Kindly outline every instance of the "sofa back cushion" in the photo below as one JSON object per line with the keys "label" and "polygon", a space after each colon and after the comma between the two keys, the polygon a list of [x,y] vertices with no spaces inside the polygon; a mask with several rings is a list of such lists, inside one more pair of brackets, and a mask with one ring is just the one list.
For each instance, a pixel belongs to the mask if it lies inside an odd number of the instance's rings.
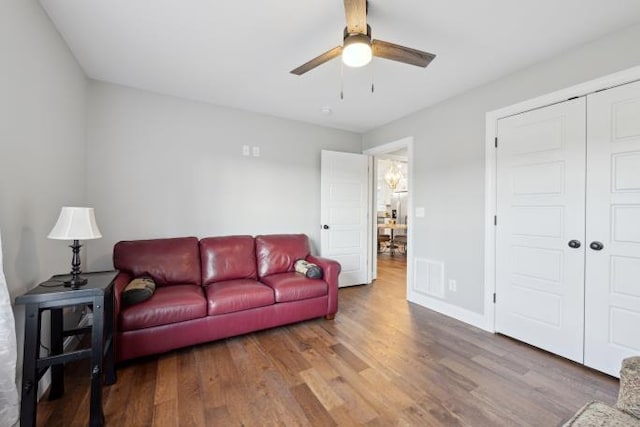
{"label": "sofa back cushion", "polygon": [[226,236],[224,237],[211,237],[200,240],[200,248],[202,279],[202,284],[207,285],[215,282],[239,279],[256,279],[256,259],[254,238],[251,236]]}
{"label": "sofa back cushion", "polygon": [[118,242],[114,247],[114,267],[119,270],[129,272],[133,277],[150,276],[158,286],[193,284],[201,285],[200,261],[198,241],[197,237],[184,237],[182,238],[175,238],[129,241]]}
{"label": "sofa back cushion", "polygon": [[264,277],[273,274],[290,272],[295,271],[294,266],[295,261],[299,259],[304,259],[310,255],[309,243],[306,235],[302,234],[284,234],[282,235],[260,235],[255,238],[258,273],[259,277]]}

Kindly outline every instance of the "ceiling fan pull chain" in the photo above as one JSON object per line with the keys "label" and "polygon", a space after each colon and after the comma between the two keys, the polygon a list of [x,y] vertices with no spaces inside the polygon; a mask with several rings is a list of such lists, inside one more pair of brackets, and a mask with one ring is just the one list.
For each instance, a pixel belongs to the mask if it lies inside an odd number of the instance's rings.
{"label": "ceiling fan pull chain", "polygon": [[340,100],[343,100],[344,98],[344,66],[341,62],[340,86]]}
{"label": "ceiling fan pull chain", "polygon": [[371,71],[371,92],[373,95],[374,91],[374,64],[372,60],[370,67]]}

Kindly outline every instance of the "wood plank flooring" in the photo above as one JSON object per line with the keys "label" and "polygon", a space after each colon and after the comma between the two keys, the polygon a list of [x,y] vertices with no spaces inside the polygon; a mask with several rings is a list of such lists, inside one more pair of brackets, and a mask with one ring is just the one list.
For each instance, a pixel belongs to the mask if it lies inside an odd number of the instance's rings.
{"label": "wood plank flooring", "polygon": [[[405,257],[382,255],[379,259],[379,279],[372,285],[340,289],[340,310],[333,321],[319,319],[198,346],[126,363],[118,367],[118,383],[104,388],[104,409],[107,426],[431,426],[557,426],[570,418],[580,406],[593,399],[613,403],[617,397],[618,380],[505,337],[485,332],[405,301]],[[38,426],[86,426],[88,422],[88,364],[77,362],[66,367],[66,395],[61,399],[49,402],[45,398],[38,406]]]}

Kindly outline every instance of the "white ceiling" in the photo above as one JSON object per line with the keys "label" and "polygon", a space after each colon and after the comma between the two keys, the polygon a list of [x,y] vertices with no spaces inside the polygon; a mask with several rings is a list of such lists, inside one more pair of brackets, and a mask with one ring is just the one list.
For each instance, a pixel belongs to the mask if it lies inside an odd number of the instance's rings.
{"label": "white ceiling", "polygon": [[[640,21],[640,0],[396,0],[392,1],[370,0],[368,20],[375,38],[434,53],[438,56],[426,69],[379,59],[363,69],[344,69],[344,100],[340,101],[341,61],[337,58],[300,77],[290,74],[290,70],[331,48],[341,44],[345,20],[342,0],[264,0],[258,1],[202,0],[40,0],[43,6],[90,78],[235,108],[360,132],[366,131],[470,89]],[[375,84],[375,94],[370,92],[372,78]],[[331,108],[331,114],[323,114],[323,107]]]}

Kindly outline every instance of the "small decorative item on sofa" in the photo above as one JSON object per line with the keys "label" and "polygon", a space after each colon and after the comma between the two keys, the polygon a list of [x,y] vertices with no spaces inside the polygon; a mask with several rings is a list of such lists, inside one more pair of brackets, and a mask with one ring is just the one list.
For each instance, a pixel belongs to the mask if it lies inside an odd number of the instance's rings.
{"label": "small decorative item on sofa", "polygon": [[152,297],[156,287],[156,285],[152,278],[148,276],[144,276],[133,279],[125,288],[122,294],[122,300],[125,305],[133,305],[147,300]]}
{"label": "small decorative item on sofa", "polygon": [[314,264],[302,259],[295,261],[295,268],[296,272],[303,274],[307,277],[313,279],[322,279],[323,274],[321,269],[318,265]]}

